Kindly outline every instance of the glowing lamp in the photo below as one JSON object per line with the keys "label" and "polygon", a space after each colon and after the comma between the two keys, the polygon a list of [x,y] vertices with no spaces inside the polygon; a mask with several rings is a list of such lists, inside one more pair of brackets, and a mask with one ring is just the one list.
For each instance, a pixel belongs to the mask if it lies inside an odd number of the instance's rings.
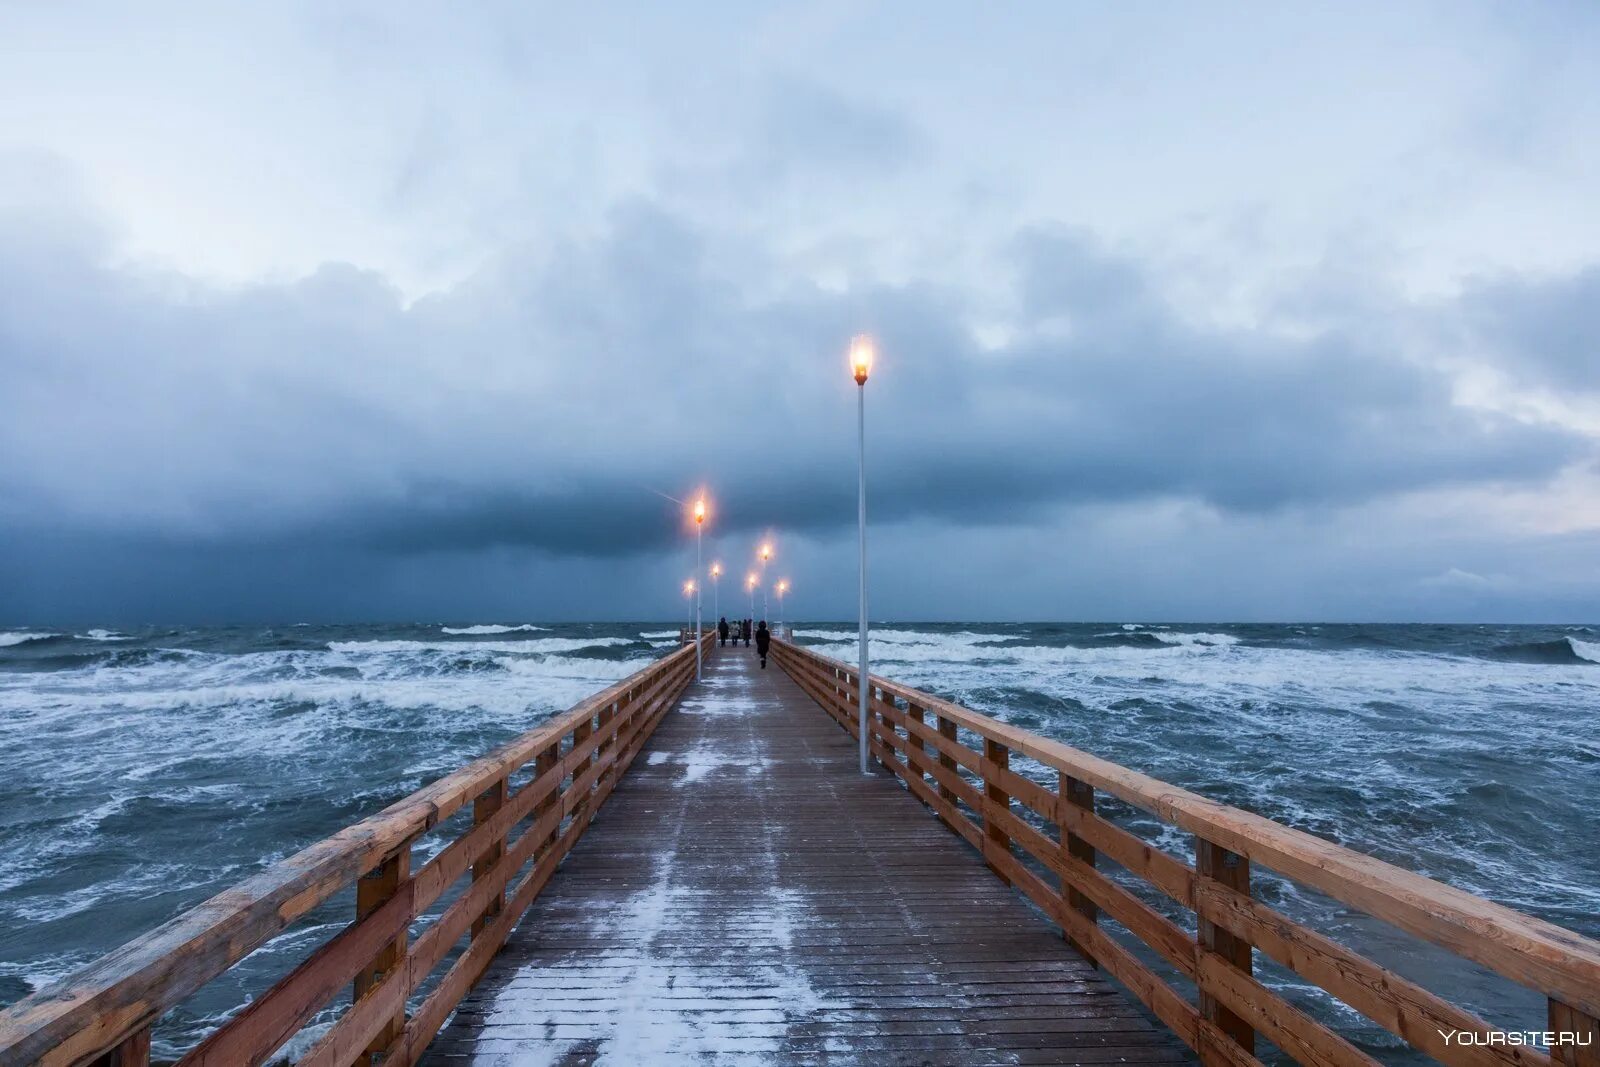
{"label": "glowing lamp", "polygon": [[857,384],[864,386],[869,376],[874,353],[871,339],[865,335],[859,335],[852,340],[850,348],[850,362],[854,378]]}

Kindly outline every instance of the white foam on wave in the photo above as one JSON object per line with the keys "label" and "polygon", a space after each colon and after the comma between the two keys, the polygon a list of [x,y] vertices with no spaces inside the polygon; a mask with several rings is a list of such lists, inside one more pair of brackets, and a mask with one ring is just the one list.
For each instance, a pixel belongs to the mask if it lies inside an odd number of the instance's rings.
{"label": "white foam on wave", "polygon": [[0,647],[5,647],[17,645],[32,641],[46,639],[61,636],[55,633],[26,631],[19,631],[15,632],[0,632]]}
{"label": "white foam on wave", "polygon": [[680,635],[680,631],[674,630],[664,631],[642,632],[638,635],[641,639],[650,640],[677,639]]}
{"label": "white foam on wave", "polygon": [[[1161,644],[1148,647],[1015,644],[1020,635],[963,631],[950,633],[901,629],[875,629],[869,633],[869,656],[890,664],[946,664],[981,662],[985,664],[1023,664],[1123,662],[1146,665],[1176,656],[1217,656],[1239,644],[1241,639],[1226,633],[1151,630],[1141,631]],[[821,654],[844,659],[852,658],[857,634],[838,630],[797,631],[797,636],[825,642],[810,646]],[[1095,634],[1100,638],[1131,636],[1134,632],[1125,630]]]}
{"label": "white foam on wave", "polygon": [[92,629],[83,634],[75,635],[80,639],[96,641],[118,641],[129,640],[128,636],[115,631],[103,629]]}
{"label": "white foam on wave", "polygon": [[544,654],[568,652],[589,648],[615,647],[635,643],[630,639],[610,637],[591,638],[540,638],[510,642],[438,642],[405,640],[340,641],[327,644],[330,651],[347,653],[379,654],[434,652],[459,653],[466,652]]}
{"label": "white foam on wave", "polygon": [[1152,636],[1158,640],[1170,645],[1195,645],[1225,647],[1239,644],[1239,638],[1229,634],[1205,632],[1192,633],[1184,632],[1152,632]]}
{"label": "white foam on wave", "polygon": [[1600,664],[1600,643],[1583,641],[1570,636],[1566,638],[1575,655],[1581,659]]}
{"label": "white foam on wave", "polygon": [[451,635],[486,635],[519,632],[535,632],[548,631],[549,628],[530,624],[513,625],[491,624],[479,624],[461,628],[441,627],[441,632]]}

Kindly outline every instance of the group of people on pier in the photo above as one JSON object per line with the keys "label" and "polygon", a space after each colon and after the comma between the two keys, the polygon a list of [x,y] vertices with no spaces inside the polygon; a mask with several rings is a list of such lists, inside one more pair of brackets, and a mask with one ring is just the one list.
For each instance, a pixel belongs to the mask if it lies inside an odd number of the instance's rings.
{"label": "group of people on pier", "polygon": [[752,628],[752,619],[735,620],[731,625],[727,617],[721,617],[717,628],[720,646],[737,645],[741,639],[745,647],[750,647],[753,636],[761,662],[761,666],[765,668],[770,639],[770,632],[764,619]]}

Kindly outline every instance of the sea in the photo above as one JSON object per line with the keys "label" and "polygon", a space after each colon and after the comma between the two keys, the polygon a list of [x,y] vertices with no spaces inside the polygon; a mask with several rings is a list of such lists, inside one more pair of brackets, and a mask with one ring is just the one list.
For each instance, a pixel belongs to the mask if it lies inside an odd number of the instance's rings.
{"label": "sea", "polygon": [[[0,1006],[44,987],[203,899],[422,786],[672,649],[676,623],[454,622],[250,627],[0,627]],[[1217,800],[1254,812],[1600,939],[1600,627],[1173,623],[929,624],[874,622],[870,653],[875,671]],[[1510,1029],[1544,1029],[1542,1001],[1338,904],[1261,872],[1259,893],[1279,908]],[[188,1047],[345,920],[327,914],[260,951],[162,1023],[156,1053]],[[1382,1031],[1266,962],[1260,972],[1287,997],[1331,1021],[1384,1062],[1411,1062]],[[853,623],[796,623],[797,640],[827,655],[854,658]],[[1112,817],[1177,855],[1191,855],[1191,838],[1114,803]]]}

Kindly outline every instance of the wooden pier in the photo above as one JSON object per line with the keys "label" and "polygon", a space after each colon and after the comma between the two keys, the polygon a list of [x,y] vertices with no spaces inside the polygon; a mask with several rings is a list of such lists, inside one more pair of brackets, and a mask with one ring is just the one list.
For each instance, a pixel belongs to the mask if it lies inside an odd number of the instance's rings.
{"label": "wooden pier", "polygon": [[694,688],[652,737],[645,759],[633,769],[425,1060],[427,1064],[589,1063],[602,1053],[615,1063],[691,1062],[972,1064],[977,1063],[1157,1063],[1188,1059],[1187,1050],[1074,951],[1051,924],[988,871],[981,858],[921,809],[888,773],[859,774],[856,746],[787,675],[740,647],[711,657],[703,686]]}
{"label": "wooden pier", "polygon": [[[859,680],[854,668],[777,639],[765,671],[745,648],[718,650],[711,634],[699,638],[708,676],[695,684],[695,648],[686,646],[452,774],[180,915],[57,985],[0,1011],[0,1067],[34,1064],[146,1067],[159,1020],[256,949],[340,905],[354,917],[176,1062],[224,1067],[280,1062],[290,1046],[301,1065],[613,1063],[1148,1063],[1370,1065],[1383,1059],[1295,1005],[1256,964],[1270,961],[1439,1062],[1466,1067],[1600,1067],[1600,943],[874,675],[867,681],[871,775],[856,770]],[[1265,870],[1544,997],[1551,1043],[1506,1040],[1505,1031],[1275,909],[1255,891],[1255,870]],[[1131,806],[1193,838],[1192,860],[1158,848],[1117,822]]]}

